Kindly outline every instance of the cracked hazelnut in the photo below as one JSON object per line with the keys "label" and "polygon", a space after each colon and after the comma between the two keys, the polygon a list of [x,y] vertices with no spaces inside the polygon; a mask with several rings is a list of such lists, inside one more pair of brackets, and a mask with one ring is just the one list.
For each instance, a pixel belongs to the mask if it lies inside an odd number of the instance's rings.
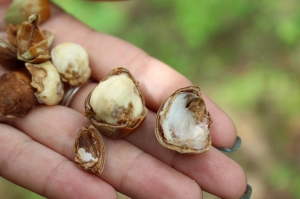
{"label": "cracked hazelnut", "polygon": [[39,103],[43,103],[47,105],[53,105],[58,104],[61,99],[62,99],[64,92],[62,83],[58,72],[54,66],[50,61],[47,61],[39,64],[35,64],[27,63],[25,64],[27,69],[28,69],[32,76],[32,80],[31,84],[35,89],[36,87],[37,91],[35,95]]}

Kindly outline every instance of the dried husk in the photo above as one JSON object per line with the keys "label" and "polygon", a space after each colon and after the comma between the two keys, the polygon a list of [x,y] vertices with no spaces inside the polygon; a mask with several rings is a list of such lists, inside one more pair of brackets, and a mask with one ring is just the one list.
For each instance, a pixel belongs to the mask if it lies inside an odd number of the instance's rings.
{"label": "dried husk", "polygon": [[[200,88],[196,86],[191,86],[183,88],[178,90],[169,97],[161,106],[157,113],[156,120],[155,134],[158,141],[161,145],[169,149],[176,151],[180,153],[201,153],[206,151],[210,149],[211,143],[211,136],[209,132],[205,140],[204,147],[196,149],[188,146],[188,143],[184,143],[176,144],[168,142],[165,137],[162,125],[162,120],[166,118],[166,114],[168,114],[173,103],[176,97],[181,93],[190,93],[194,95],[192,96],[197,96],[197,98],[190,98],[192,99],[186,98],[186,104],[184,104],[185,108],[194,113],[192,118],[195,118],[197,125],[202,124],[207,125],[208,129],[210,129],[212,122],[211,116],[207,110],[203,99],[201,93]],[[173,139],[182,139],[173,131],[175,131],[172,126],[171,130],[171,135]],[[179,113],[176,117],[180,116]],[[186,129],[187,127],[183,128]]]}
{"label": "dried husk", "polygon": [[44,35],[42,31],[38,28],[39,22],[39,15],[34,14],[29,17],[29,21],[23,22],[18,30],[16,40],[17,38],[18,55],[18,59],[26,62],[35,63],[40,63],[49,60],[51,57],[49,51],[48,44],[48,40]]}
{"label": "dried husk", "polygon": [[[105,149],[103,140],[100,133],[99,132],[93,125],[91,125],[87,127],[86,126],[82,127],[77,136],[75,141],[74,150],[76,154],[75,161],[79,167],[85,170],[90,171],[94,173],[99,172],[97,173],[102,173],[105,163]],[[93,157],[88,161],[82,159],[85,159],[81,157],[80,149],[84,149],[85,152],[90,154]]]}
{"label": "dried husk", "polygon": [[37,103],[37,101],[34,95],[35,90],[31,85],[30,77],[19,71],[15,71],[10,73],[2,75],[0,78],[0,114],[10,118],[15,117],[22,117],[26,115]]}
{"label": "dried husk", "polygon": [[10,6],[5,18],[7,22],[15,25],[19,24],[28,19],[29,16],[33,14],[39,14],[41,19],[39,20],[42,22],[48,20],[50,17],[50,4],[48,0],[13,0],[12,4]]}
{"label": "dried husk", "polygon": [[18,25],[8,24],[6,31],[7,33],[7,38],[10,43],[11,44],[15,47],[17,48],[17,37],[16,39],[18,30],[20,27],[20,25]]}
{"label": "dried husk", "polygon": [[19,68],[24,67],[24,63],[17,59],[17,49],[7,41],[0,39],[0,66],[2,66],[2,67],[10,70],[14,70]]}
{"label": "dried husk", "polygon": [[[94,118],[96,113],[95,113],[90,103],[90,99],[93,91],[90,92],[85,101],[85,111],[84,115],[87,116],[90,121],[101,133],[110,138],[123,138],[129,135],[135,131],[143,122],[146,118],[148,113],[148,109],[145,106],[145,101],[138,82],[128,70],[120,67],[121,68],[116,68],[114,69],[109,73],[107,75],[100,83],[108,79],[110,76],[117,75],[124,73],[126,73],[133,82],[140,97],[142,101],[143,107],[144,107],[142,113],[139,117],[135,118],[133,118],[125,124],[120,125],[116,125],[108,124],[103,121]],[[113,92],[115,91],[110,91]]]}

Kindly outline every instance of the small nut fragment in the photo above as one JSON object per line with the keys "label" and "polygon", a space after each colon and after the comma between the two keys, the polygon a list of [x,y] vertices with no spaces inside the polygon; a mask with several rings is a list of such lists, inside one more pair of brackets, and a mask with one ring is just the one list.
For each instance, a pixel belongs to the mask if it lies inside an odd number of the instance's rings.
{"label": "small nut fragment", "polygon": [[69,42],[65,42],[58,45],[51,51],[52,60],[58,71],[61,75],[62,80],[68,82],[69,82],[70,85],[74,86],[78,86],[83,84],[89,79],[91,74],[91,70],[89,66],[89,60],[88,55],[84,48],[78,44],[73,43]]}
{"label": "small nut fragment", "polygon": [[32,80],[31,84],[35,89],[36,87],[37,91],[35,95],[39,103],[43,103],[47,105],[53,105],[58,104],[58,102],[62,99],[64,92],[62,83],[58,72],[54,66],[50,61],[47,61],[39,64],[35,64],[27,63],[25,64],[27,69],[28,69],[32,76]]}
{"label": "small nut fragment", "polygon": [[99,132],[93,125],[91,125],[87,127],[86,126],[82,127],[77,136],[75,141],[74,150],[76,154],[75,161],[78,165],[81,168],[86,170],[91,171],[94,173],[99,172],[97,173],[102,173],[103,169],[104,169],[105,159],[105,152],[104,143],[100,133]]}
{"label": "small nut fragment", "polygon": [[3,115],[7,117],[22,117],[26,115],[37,103],[36,99],[34,95],[34,90],[30,83],[30,78],[23,73],[18,71],[15,71],[10,73],[2,75],[0,78],[0,115]]}
{"label": "small nut fragment", "polygon": [[123,68],[116,68],[110,72],[88,96],[85,102],[85,114],[100,132],[111,138],[122,138],[132,133],[145,119],[148,113],[143,96],[139,87],[138,83],[127,69]]}
{"label": "small nut fragment", "polygon": [[165,147],[176,151],[182,153],[201,153],[209,150],[211,143],[211,136],[209,131],[212,121],[209,113],[206,109],[206,107],[200,91],[199,87],[195,86],[190,86],[178,90],[167,99],[165,103],[161,106],[158,112],[156,120],[156,127],[155,132],[157,139],[161,145]]}

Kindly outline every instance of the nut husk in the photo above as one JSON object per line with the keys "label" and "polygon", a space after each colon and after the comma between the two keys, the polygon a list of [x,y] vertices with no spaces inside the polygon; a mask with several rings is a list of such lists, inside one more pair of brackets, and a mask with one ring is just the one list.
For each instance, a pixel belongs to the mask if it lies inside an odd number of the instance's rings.
{"label": "nut husk", "polygon": [[87,127],[86,126],[82,127],[77,136],[75,141],[74,150],[76,154],[75,161],[80,168],[90,171],[94,173],[99,172],[97,173],[102,173],[103,169],[104,169],[105,159],[105,152],[104,143],[100,133],[99,132],[93,125],[91,125]]}
{"label": "nut husk", "polygon": [[10,70],[14,70],[18,68],[24,67],[24,63],[17,59],[17,49],[7,41],[0,39],[0,66],[2,66],[2,67]]}
{"label": "nut husk", "polygon": [[16,40],[17,38],[18,55],[18,59],[22,61],[33,63],[40,63],[48,60],[51,58],[48,47],[48,40],[40,29],[38,28],[39,24],[39,15],[35,14],[32,14],[28,19],[28,21],[23,22],[18,30]]}
{"label": "nut husk", "polygon": [[2,75],[0,78],[0,114],[9,117],[22,117],[26,115],[37,103],[37,101],[34,95],[35,90],[31,85],[30,77],[26,76],[23,72],[15,71],[10,73]]}
{"label": "nut husk", "polygon": [[178,90],[169,97],[160,108],[157,114],[156,121],[155,134],[158,141],[161,145],[169,149],[174,150],[181,153],[201,153],[206,151],[210,149],[211,143],[211,136],[209,130],[212,123],[212,120],[209,113],[206,109],[206,107],[200,91],[200,88],[196,86],[189,86]]}
{"label": "nut husk", "polygon": [[[120,76],[126,76],[131,80],[126,80],[126,82],[130,81],[133,87],[126,87],[125,84],[119,85],[115,85],[114,86],[115,82],[113,82],[105,88],[106,90],[102,93],[96,93],[99,101],[104,102],[96,105],[102,108],[103,107],[109,107],[106,109],[112,109],[112,112],[107,116],[117,120],[115,122],[108,122],[108,120],[104,120],[101,115],[100,115],[94,110],[96,107],[93,108],[91,104],[92,93],[96,91],[97,87],[88,95],[85,101],[85,112],[84,114],[99,131],[108,137],[113,138],[122,138],[134,132],[143,122],[148,114],[148,110],[145,106],[145,101],[141,91],[138,83],[132,75],[127,69],[123,68],[115,68],[99,83],[98,87],[102,84],[107,81],[111,78],[117,78]],[[132,103],[132,101],[124,106],[125,98],[131,94],[136,95],[140,98],[139,102],[141,106],[137,105],[136,103]],[[133,112],[138,109],[142,110],[138,116],[134,116]],[[125,93],[125,97],[121,94]]]}

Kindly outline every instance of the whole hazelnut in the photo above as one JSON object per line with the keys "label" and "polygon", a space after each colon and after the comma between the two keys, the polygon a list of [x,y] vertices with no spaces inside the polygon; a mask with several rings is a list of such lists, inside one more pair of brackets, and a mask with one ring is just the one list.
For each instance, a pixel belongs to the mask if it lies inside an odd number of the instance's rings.
{"label": "whole hazelnut", "polygon": [[67,82],[71,85],[74,86],[78,86],[83,84],[89,79],[91,74],[91,70],[89,66],[89,60],[88,55],[84,48],[81,45],[69,42],[65,42],[58,45],[52,49],[51,54],[53,63],[57,69],[60,74],[63,81]]}
{"label": "whole hazelnut", "polygon": [[10,73],[2,75],[0,78],[0,114],[9,117],[22,117],[26,115],[30,110],[32,108],[36,105],[37,101],[34,95],[35,90],[30,83],[30,78],[23,73],[18,71],[15,71]]}

